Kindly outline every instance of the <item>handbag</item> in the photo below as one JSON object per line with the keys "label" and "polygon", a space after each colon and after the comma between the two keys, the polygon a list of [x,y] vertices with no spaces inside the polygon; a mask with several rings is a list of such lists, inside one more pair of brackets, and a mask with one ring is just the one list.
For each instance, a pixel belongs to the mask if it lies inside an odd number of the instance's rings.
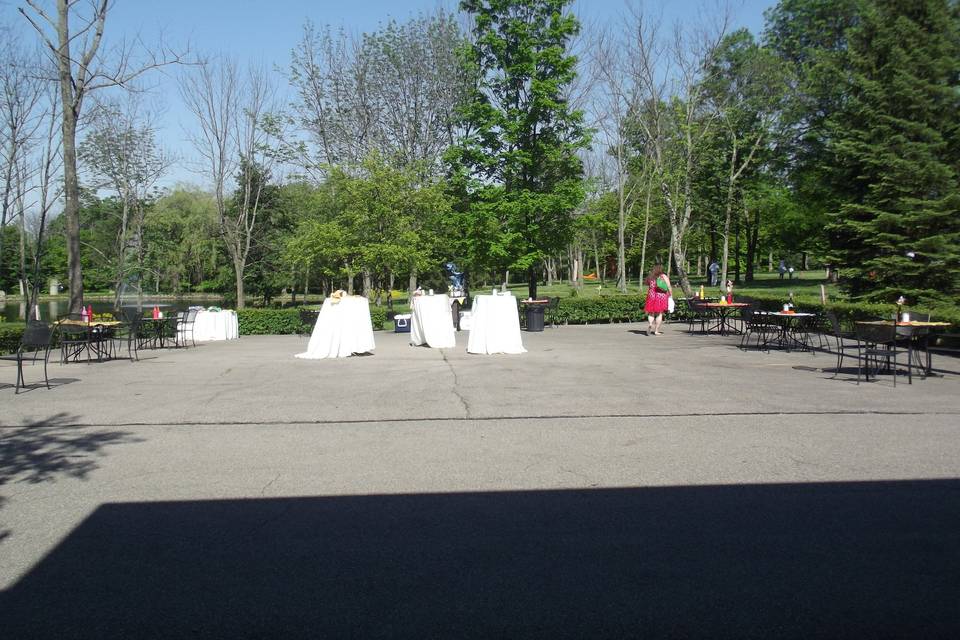
{"label": "handbag", "polygon": [[668,313],[673,313],[675,309],[675,303],[674,299],[671,294],[668,299],[668,307],[667,309]]}
{"label": "handbag", "polygon": [[662,276],[658,276],[655,285],[657,289],[663,292],[669,292],[669,286],[666,280]]}

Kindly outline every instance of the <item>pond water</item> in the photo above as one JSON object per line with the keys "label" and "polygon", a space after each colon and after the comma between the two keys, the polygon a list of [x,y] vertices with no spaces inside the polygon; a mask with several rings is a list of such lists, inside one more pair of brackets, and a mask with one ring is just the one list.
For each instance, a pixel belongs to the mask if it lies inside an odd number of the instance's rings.
{"label": "pond water", "polygon": [[[145,299],[143,305],[144,313],[148,315],[154,306],[158,306],[166,314],[184,310],[193,305],[212,306],[221,304],[219,300],[207,298],[199,299],[180,298],[182,299],[156,301]],[[41,320],[48,322],[55,320],[68,312],[69,302],[66,298],[40,301],[40,310]],[[10,322],[24,321],[26,314],[26,302],[8,301],[6,303],[0,302],[0,320]],[[94,313],[107,313],[113,311],[113,302],[109,300],[92,300],[88,304],[92,306]]]}

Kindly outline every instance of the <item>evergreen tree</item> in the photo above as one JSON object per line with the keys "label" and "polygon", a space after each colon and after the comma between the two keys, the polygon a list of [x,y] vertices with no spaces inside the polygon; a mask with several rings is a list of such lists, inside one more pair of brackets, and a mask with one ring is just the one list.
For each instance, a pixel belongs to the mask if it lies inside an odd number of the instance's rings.
{"label": "evergreen tree", "polygon": [[956,301],[960,291],[960,125],[960,4],[952,0],[878,0],[864,8],[858,25],[849,31],[850,74],[845,105],[830,120],[830,171],[842,204],[833,213],[831,243],[846,286],[854,296],[890,302],[902,294],[911,302]]}
{"label": "evergreen tree", "polygon": [[568,53],[569,42],[580,31],[577,19],[565,10],[572,0],[463,0],[460,7],[474,16],[474,44],[466,50],[466,58],[479,80],[462,112],[467,136],[450,156],[468,203],[464,235],[482,240],[484,246],[475,260],[485,260],[489,265],[527,271],[530,297],[536,297],[537,269],[543,257],[564,247],[572,233],[572,212],[583,199],[581,163],[575,153],[587,144],[582,114],[570,106],[565,95],[576,74],[576,58]]}

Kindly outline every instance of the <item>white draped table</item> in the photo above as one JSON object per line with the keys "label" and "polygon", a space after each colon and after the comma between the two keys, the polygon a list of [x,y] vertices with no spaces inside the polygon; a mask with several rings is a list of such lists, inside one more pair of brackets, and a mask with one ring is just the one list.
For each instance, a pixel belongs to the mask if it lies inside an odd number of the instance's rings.
{"label": "white draped table", "polygon": [[209,341],[232,340],[238,338],[238,320],[236,312],[232,310],[213,311],[199,310],[195,318],[191,339],[197,342]]}
{"label": "white draped table", "polygon": [[479,295],[474,298],[472,310],[472,323],[466,352],[477,354],[494,354],[498,353],[515,354],[525,353],[521,338],[517,301],[514,295]]}
{"label": "white draped table", "polygon": [[372,352],[375,347],[368,299],[360,296],[345,296],[335,305],[333,299],[328,297],[324,301],[309,342],[307,352],[296,354],[296,358],[315,359],[345,357],[355,354]]}
{"label": "white draped table", "polygon": [[410,344],[415,345],[427,345],[434,348],[452,348],[456,346],[450,299],[446,294],[440,295],[427,295],[414,297],[411,312],[411,321]]}

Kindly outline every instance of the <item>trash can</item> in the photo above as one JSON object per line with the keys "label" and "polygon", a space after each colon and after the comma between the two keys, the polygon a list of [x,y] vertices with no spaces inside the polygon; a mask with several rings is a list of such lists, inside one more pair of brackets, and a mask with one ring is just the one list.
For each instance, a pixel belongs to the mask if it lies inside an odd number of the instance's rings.
{"label": "trash can", "polygon": [[544,329],[544,319],[545,305],[537,304],[526,305],[526,330],[529,331],[542,332]]}
{"label": "trash can", "polygon": [[410,324],[411,314],[398,314],[394,316],[395,330],[394,328],[395,333],[408,333],[411,331]]}

